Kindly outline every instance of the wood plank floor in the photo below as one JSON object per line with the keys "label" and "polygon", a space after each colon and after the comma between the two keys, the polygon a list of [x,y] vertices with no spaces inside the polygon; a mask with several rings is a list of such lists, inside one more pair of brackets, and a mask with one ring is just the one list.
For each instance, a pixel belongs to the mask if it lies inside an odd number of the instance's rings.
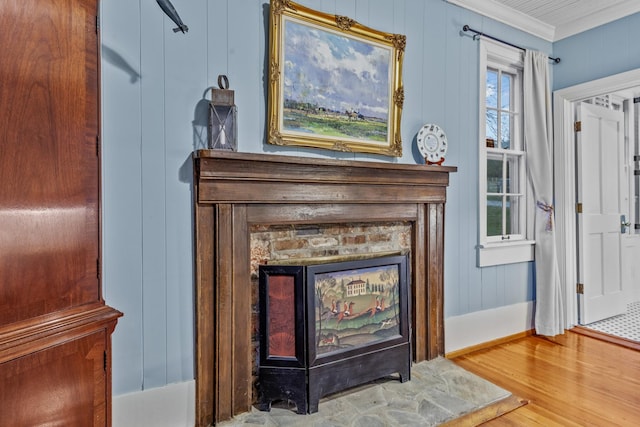
{"label": "wood plank floor", "polygon": [[493,426],[640,426],[640,352],[569,331],[563,335],[552,338],[536,336],[530,336],[451,359],[464,368],[529,401],[526,405],[484,425]]}

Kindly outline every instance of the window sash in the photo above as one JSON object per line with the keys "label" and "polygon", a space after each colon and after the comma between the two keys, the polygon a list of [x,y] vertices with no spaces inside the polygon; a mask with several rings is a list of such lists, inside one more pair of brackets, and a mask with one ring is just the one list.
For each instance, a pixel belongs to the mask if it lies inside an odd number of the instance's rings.
{"label": "window sash", "polygon": [[487,242],[496,242],[518,240],[524,239],[524,232],[525,224],[523,214],[526,202],[524,189],[525,185],[521,171],[524,167],[524,152],[513,154],[505,150],[495,150],[491,153],[488,153],[487,158],[486,196],[484,205],[486,210],[486,236]]}
{"label": "window sash", "polygon": [[[481,84],[480,105],[480,173],[480,248],[496,245],[512,245],[518,242],[531,244],[526,238],[527,231],[526,216],[527,197],[526,162],[522,133],[522,53],[496,44],[485,45],[481,44],[480,80]],[[488,120],[490,115],[496,119],[494,129],[488,129]],[[498,177],[496,170],[490,171],[490,166],[495,167],[497,161],[501,164]],[[508,84],[508,91],[502,89],[503,84]],[[491,93],[489,84],[496,84]],[[505,138],[504,132],[508,132],[509,136]]]}

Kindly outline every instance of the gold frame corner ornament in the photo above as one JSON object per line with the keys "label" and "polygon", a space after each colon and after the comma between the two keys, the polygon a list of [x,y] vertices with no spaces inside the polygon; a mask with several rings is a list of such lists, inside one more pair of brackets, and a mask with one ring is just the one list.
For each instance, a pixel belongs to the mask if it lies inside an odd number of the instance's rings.
{"label": "gold frame corner ornament", "polygon": [[357,22],[354,20],[350,18],[345,16],[335,15],[335,20],[337,27],[344,31],[349,31]]}
{"label": "gold frame corner ornament", "polygon": [[348,144],[343,141],[336,141],[331,149],[336,151],[345,152],[353,152],[353,151],[349,146]]}
{"label": "gold frame corner ornament", "polygon": [[273,129],[271,129],[269,133],[269,138],[268,140],[270,144],[277,145],[285,145],[282,140],[282,136],[277,130]]}
{"label": "gold frame corner ornament", "polygon": [[293,10],[294,11],[296,10],[294,4],[291,0],[271,0],[271,4],[270,6],[272,13],[276,14],[280,14],[287,9]]}
{"label": "gold frame corner ornament", "polygon": [[[268,143],[285,146],[301,146],[345,152],[371,153],[398,157],[402,157],[402,143],[400,133],[401,116],[404,99],[404,90],[402,84],[402,66],[403,56],[406,45],[406,36],[382,32],[365,26],[348,17],[318,12],[288,0],[270,0],[269,66],[268,107]],[[355,99],[350,102],[359,108],[348,109],[344,107],[330,109],[331,113],[321,117],[318,112],[329,110],[314,103],[296,99],[295,103],[299,117],[310,122],[315,120],[328,127],[337,125],[329,122],[334,119],[341,119],[345,123],[338,123],[340,131],[347,129],[347,133],[334,135],[329,131],[321,132],[310,126],[311,130],[304,128],[302,132],[291,126],[285,126],[285,110],[291,112],[290,103],[285,109],[285,83],[291,77],[286,74],[285,62],[290,66],[291,58],[285,58],[285,53],[289,39],[285,37],[285,25],[289,21],[305,31],[330,36],[341,37],[350,42],[366,44],[385,53],[388,60],[388,80],[385,93],[378,92],[385,101],[386,117],[375,117],[360,113],[360,107],[365,100]],[[377,132],[367,133],[367,126],[373,128],[378,126]],[[339,86],[340,82],[333,81],[332,86]],[[301,106],[308,105],[307,111]]]}

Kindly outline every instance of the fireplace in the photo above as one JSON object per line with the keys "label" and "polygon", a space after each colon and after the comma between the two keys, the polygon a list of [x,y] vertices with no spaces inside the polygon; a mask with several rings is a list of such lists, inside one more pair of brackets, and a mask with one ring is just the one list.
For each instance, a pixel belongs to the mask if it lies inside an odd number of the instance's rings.
{"label": "fireplace", "polygon": [[254,352],[251,303],[253,288],[251,281],[251,230],[256,227],[283,226],[314,228],[317,224],[374,224],[397,223],[408,224],[410,245],[408,303],[410,308],[412,359],[419,362],[444,354],[443,283],[444,208],[449,176],[457,168],[451,167],[303,158],[299,157],[200,150],[194,153],[196,365],[196,426],[206,426],[249,410],[253,402],[253,356]]}
{"label": "fireplace", "polygon": [[259,271],[260,307],[260,356],[258,384],[259,409],[269,411],[273,401],[284,400],[295,402],[299,414],[318,412],[319,398],[394,373],[399,373],[401,382],[409,381],[411,360],[409,324],[407,255],[397,255],[344,261],[319,263],[310,259],[303,265],[261,265]]}

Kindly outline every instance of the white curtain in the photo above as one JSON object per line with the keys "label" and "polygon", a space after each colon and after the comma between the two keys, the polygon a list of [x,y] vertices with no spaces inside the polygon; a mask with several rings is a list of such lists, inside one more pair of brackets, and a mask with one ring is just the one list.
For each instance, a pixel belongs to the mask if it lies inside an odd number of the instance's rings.
{"label": "white curtain", "polygon": [[529,175],[533,190],[535,215],[534,225],[535,251],[535,279],[536,293],[535,324],[536,334],[552,336],[564,333],[565,328],[564,301],[560,283],[556,245],[553,200],[552,132],[553,132],[550,88],[548,71],[549,61],[547,54],[526,50],[525,55],[523,78],[524,88],[524,137]]}

